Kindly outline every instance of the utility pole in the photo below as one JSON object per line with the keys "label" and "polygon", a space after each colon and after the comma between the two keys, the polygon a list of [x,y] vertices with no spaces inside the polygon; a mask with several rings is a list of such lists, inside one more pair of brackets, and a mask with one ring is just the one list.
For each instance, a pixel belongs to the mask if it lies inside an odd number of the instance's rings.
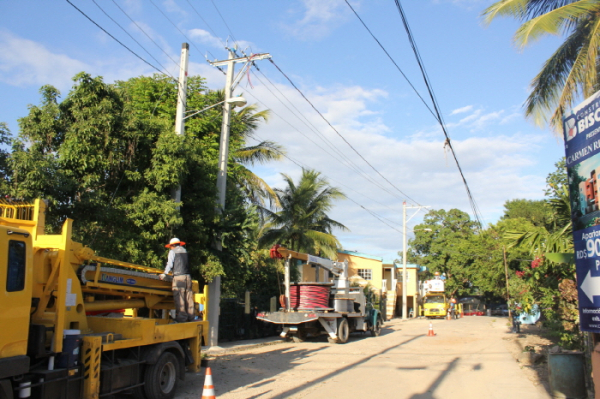
{"label": "utility pole", "polygon": [[[227,60],[210,62],[214,67],[223,66],[227,66],[225,94],[219,152],[219,166],[217,178],[218,204],[219,208],[218,211],[221,212],[225,209],[226,199],[226,188],[227,166],[229,147],[230,121],[231,115],[231,105],[230,100],[237,81],[243,76],[244,68],[250,68],[254,61],[271,58],[270,54],[254,54],[250,56],[237,57],[234,49],[227,48],[229,55]],[[209,331],[209,346],[214,346],[218,345],[218,335],[220,308],[221,277],[217,275],[209,285],[208,311]],[[237,76],[234,77],[235,63],[244,63],[245,65]],[[222,251],[222,246],[219,238],[216,243],[217,250]]]}
{"label": "utility pole", "polygon": [[503,254],[505,273],[506,284],[507,298],[507,302],[508,316],[510,320],[511,318],[511,312],[509,304],[510,297],[509,288],[508,271],[506,253],[505,246],[503,246]]}
{"label": "utility pole", "polygon": [[[187,83],[189,52],[189,43],[183,43],[181,52],[180,69],[178,85],[178,89],[177,106],[175,124],[175,131],[177,135],[184,135],[185,131],[185,127],[184,116],[186,109]],[[181,184],[172,193],[173,200],[178,204],[181,200]]]}
{"label": "utility pole", "polygon": [[407,320],[407,280],[407,238],[406,215],[406,203],[404,200],[403,205],[403,264],[402,287],[402,320]]}
{"label": "utility pole", "polygon": [[[407,223],[410,219],[416,215],[416,213],[407,220],[406,217],[406,209],[408,208],[415,209],[428,208],[424,206],[407,206],[405,200],[403,203],[403,263],[402,286],[402,319],[403,321],[407,320],[408,316],[407,307],[407,244]],[[413,295],[413,316],[415,316],[417,311],[415,298]]]}

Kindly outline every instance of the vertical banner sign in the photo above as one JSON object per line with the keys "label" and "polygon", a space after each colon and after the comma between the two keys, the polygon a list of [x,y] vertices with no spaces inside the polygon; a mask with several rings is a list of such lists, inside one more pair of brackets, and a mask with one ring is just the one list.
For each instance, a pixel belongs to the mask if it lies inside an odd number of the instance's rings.
{"label": "vertical banner sign", "polygon": [[573,227],[573,232],[579,304],[579,310],[581,330],[591,332],[600,333],[600,207],[600,152],[600,91],[589,98],[572,110],[571,114],[564,116],[563,121],[567,168]]}

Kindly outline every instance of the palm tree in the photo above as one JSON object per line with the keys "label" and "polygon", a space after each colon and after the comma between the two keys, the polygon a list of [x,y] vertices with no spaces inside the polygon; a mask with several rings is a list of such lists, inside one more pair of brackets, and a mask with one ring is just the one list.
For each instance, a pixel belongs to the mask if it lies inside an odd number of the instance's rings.
{"label": "palm tree", "polygon": [[[246,165],[262,164],[272,161],[280,160],[286,153],[282,145],[269,141],[262,141],[252,146],[246,146],[247,141],[258,128],[261,121],[268,121],[269,115],[269,110],[258,111],[257,106],[253,104],[245,107],[233,115],[241,130],[232,132],[232,141],[238,141],[233,147],[231,153],[231,159],[237,164],[237,168],[234,180],[249,201],[260,207],[264,206],[264,199],[269,200],[271,205],[278,205],[276,194],[264,180],[252,172]],[[224,102],[224,90],[218,90],[209,94],[217,102]]]}
{"label": "palm tree", "polygon": [[334,200],[346,197],[339,189],[330,186],[326,179],[321,176],[317,171],[303,169],[301,177],[297,185],[290,176],[282,174],[287,185],[286,189],[273,189],[280,204],[275,211],[265,210],[268,220],[263,229],[259,242],[262,247],[266,247],[279,243],[293,250],[315,254],[331,258],[335,258],[341,245],[331,231],[336,228],[346,231],[348,230],[344,225],[330,218],[327,214],[332,208]]}
{"label": "palm tree", "polygon": [[542,126],[549,122],[555,130],[560,131],[563,114],[577,101],[590,96],[599,89],[597,62],[600,43],[600,2],[593,0],[500,0],[483,11],[484,21],[488,24],[498,16],[511,16],[524,22],[514,36],[516,45],[521,49],[542,36],[564,34],[566,39],[554,54],[547,60],[542,69],[532,82],[532,90],[526,102],[526,116],[530,117],[538,125]]}

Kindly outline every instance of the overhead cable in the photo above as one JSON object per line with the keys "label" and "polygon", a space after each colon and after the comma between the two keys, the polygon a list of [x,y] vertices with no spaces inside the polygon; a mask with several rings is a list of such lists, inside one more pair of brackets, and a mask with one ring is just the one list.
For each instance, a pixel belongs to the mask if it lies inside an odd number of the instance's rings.
{"label": "overhead cable", "polygon": [[268,59],[277,69],[288,81],[299,93],[308,103],[331,128],[368,166],[372,169],[382,178],[395,189],[408,199],[419,205],[418,202],[413,199],[406,194],[397,187],[391,182],[373,166],[370,162],[365,159],[363,155],[358,152],[355,147],[350,144],[346,138],[341,134],[339,132],[325,117],[304,94],[294,83],[281,69],[272,59]]}
{"label": "overhead cable", "polygon": [[66,0],[69,4],[100,29],[132,54],[145,63],[162,74],[166,74],[158,68],[147,61],[132,50],[107,31],[101,26],[92,19],[80,9],[73,4],[70,0]]}
{"label": "overhead cable", "polygon": [[407,20],[406,16],[399,0],[394,0],[398,9],[411,45],[431,99],[439,123],[446,138],[445,144],[449,147],[453,156],[460,174],[469,199],[470,204],[474,217],[476,218],[480,228],[484,227],[481,220],[481,215],[477,205],[469,187],[453,147],[441,113],[431,84],[425,69],[423,61],[419,53],[417,45]]}

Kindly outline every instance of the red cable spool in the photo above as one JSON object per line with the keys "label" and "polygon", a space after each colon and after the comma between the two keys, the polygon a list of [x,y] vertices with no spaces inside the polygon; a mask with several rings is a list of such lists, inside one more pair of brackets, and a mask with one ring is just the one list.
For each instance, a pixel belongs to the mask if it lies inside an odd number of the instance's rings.
{"label": "red cable spool", "polygon": [[334,284],[330,283],[298,283],[290,285],[290,307],[295,310],[306,310],[329,309],[330,287]]}

